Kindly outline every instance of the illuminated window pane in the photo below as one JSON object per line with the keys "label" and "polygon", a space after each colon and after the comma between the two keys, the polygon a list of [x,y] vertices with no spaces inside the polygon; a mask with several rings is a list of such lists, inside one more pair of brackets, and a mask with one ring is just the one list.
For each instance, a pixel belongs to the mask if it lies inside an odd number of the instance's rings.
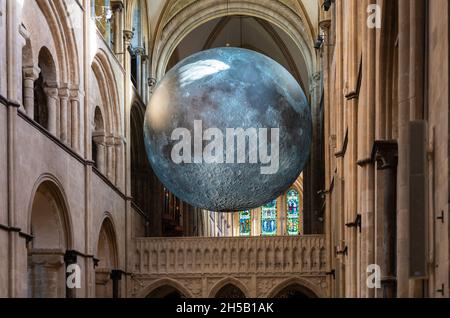
{"label": "illuminated window pane", "polygon": [[273,201],[267,204],[262,207],[261,224],[261,229],[262,235],[269,236],[273,236],[277,234],[277,204],[276,200],[273,200]]}
{"label": "illuminated window pane", "polygon": [[240,235],[243,236],[250,236],[251,232],[251,215],[250,211],[243,211],[239,213],[240,225]]}
{"label": "illuminated window pane", "polygon": [[299,235],[299,195],[297,191],[295,190],[289,190],[287,194],[287,231],[288,235]]}

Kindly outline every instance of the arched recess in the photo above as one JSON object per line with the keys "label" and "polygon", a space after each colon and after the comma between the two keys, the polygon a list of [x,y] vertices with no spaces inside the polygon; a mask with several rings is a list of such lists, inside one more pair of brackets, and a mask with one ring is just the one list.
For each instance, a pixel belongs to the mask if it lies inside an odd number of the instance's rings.
{"label": "arched recess", "polygon": [[[161,79],[165,73],[171,56],[176,48],[185,36],[199,26],[211,20],[230,15],[235,15],[250,16],[262,19],[275,25],[287,33],[298,46],[299,50],[303,54],[308,70],[308,78],[310,78],[315,71],[316,67],[315,55],[309,43],[313,43],[313,34],[308,23],[304,17],[301,17],[292,10],[278,1],[263,2],[256,0],[251,0],[227,2],[219,2],[212,0],[193,1],[174,15],[164,20],[159,24],[155,39],[154,49],[152,59],[152,72],[157,79]],[[167,7],[167,11],[173,8]]]}
{"label": "arched recess", "polygon": [[94,165],[100,172],[105,173],[105,126],[104,117],[100,106],[96,106],[94,111],[94,115],[92,137],[92,160],[94,161]]}
{"label": "arched recess", "polygon": [[115,295],[114,288],[114,283],[112,279],[112,271],[118,269],[118,248],[115,228],[110,216],[106,216],[102,223],[98,236],[97,247],[95,256],[96,260],[95,275],[95,294],[96,298],[111,298],[119,295]]}
{"label": "arched recess", "polygon": [[47,99],[52,104],[49,108],[54,109],[55,115],[50,109],[49,127],[45,127],[53,134],[67,144],[78,150],[80,139],[80,116],[79,97],[80,67],[73,23],[74,16],[70,10],[69,5],[66,1],[44,0],[28,1],[22,9],[21,14],[22,24],[20,32],[24,39],[25,46],[23,50],[22,66],[23,70],[23,102],[25,110],[30,118],[35,118],[33,91],[34,82],[38,80],[39,73],[38,64],[38,49],[45,46],[51,53],[55,67],[56,79],[51,85],[51,90],[46,91]]}
{"label": "arched recess", "polygon": [[32,199],[30,203],[29,222],[29,230],[33,238],[28,242],[27,247],[28,259],[27,263],[28,275],[28,296],[33,298],[38,297],[66,297],[66,285],[64,259],[67,250],[71,249],[73,242],[69,210],[64,192],[61,185],[54,177],[50,176],[44,175],[38,181],[33,192]]}
{"label": "arched recess", "polygon": [[37,0],[36,2],[44,15],[51,31],[60,64],[60,78],[61,84],[69,84],[78,87],[79,83],[79,75],[80,69],[77,49],[72,18],[74,17],[69,13],[66,1],[59,1]]}
{"label": "arched recess", "polygon": [[248,289],[242,282],[235,278],[228,277],[221,280],[214,285],[211,289],[209,293],[209,298],[248,298],[250,294],[249,293]]}
{"label": "arched recess", "polygon": [[57,124],[56,109],[58,83],[56,66],[52,55],[47,47],[42,47],[39,52],[38,57],[38,66],[40,70],[38,77],[34,83],[34,120],[42,126],[50,131],[50,132],[55,133]]}
{"label": "arched recess", "polygon": [[325,297],[322,292],[318,289],[316,285],[306,279],[300,278],[290,278],[280,283],[274,287],[266,294],[265,298],[321,298]]}
{"label": "arched recess", "polygon": [[191,292],[183,285],[177,281],[169,278],[164,278],[156,281],[145,287],[136,297],[139,298],[164,298],[168,296],[171,297],[175,296],[174,293],[178,293],[181,298],[194,298]]}
{"label": "arched recess", "polygon": [[92,142],[96,143],[97,149],[104,148],[104,166],[101,172],[107,176],[115,185],[120,186],[122,181],[122,172],[121,167],[123,162],[124,150],[123,141],[121,137],[122,128],[121,117],[121,112],[117,86],[116,80],[109,60],[105,52],[99,49],[92,63],[92,69],[95,82],[90,85],[97,85],[98,89],[99,99],[102,105],[91,105],[92,116],[95,120],[95,113],[97,110],[97,106],[101,106],[104,129],[104,138],[97,137]]}

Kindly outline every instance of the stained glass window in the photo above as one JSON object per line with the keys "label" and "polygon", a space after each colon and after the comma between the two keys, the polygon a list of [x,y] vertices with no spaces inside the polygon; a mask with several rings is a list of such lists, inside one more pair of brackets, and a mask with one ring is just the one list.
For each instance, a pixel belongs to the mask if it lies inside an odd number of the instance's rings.
{"label": "stained glass window", "polygon": [[288,191],[287,196],[287,231],[288,235],[299,235],[299,195],[297,191],[292,189]]}
{"label": "stained glass window", "polygon": [[251,234],[251,215],[250,211],[241,211],[243,212],[239,212],[240,228],[240,236],[250,236]]}
{"label": "stained glass window", "polygon": [[273,236],[277,234],[277,204],[276,199],[271,202],[267,204],[262,207],[261,224],[261,231],[262,235],[271,236]]}

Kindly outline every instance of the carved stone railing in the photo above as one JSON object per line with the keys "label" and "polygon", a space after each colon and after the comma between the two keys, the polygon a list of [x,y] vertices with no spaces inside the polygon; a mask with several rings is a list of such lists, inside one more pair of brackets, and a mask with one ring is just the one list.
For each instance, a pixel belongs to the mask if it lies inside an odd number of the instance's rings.
{"label": "carved stone railing", "polygon": [[327,268],[326,260],[325,239],[321,234],[312,236],[280,237],[243,237],[221,238],[204,238],[200,237],[186,238],[135,238],[135,263],[134,273],[139,274],[163,275],[177,273],[218,273],[222,274],[245,273],[274,273],[317,274],[326,272]]}

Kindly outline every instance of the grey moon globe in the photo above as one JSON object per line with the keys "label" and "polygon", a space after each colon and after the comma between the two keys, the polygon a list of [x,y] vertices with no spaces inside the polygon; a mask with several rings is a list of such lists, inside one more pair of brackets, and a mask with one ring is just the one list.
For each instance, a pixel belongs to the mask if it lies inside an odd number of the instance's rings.
{"label": "grey moon globe", "polygon": [[250,50],[226,47],[203,51],[186,58],[170,70],[158,84],[146,109],[144,125],[144,141],[148,158],[154,172],[165,187],[180,199],[198,208],[220,212],[242,211],[259,207],[278,197],[292,185],[302,172],[309,158],[312,136],[312,123],[310,107],[302,89],[293,76],[281,65],[267,56]]}

